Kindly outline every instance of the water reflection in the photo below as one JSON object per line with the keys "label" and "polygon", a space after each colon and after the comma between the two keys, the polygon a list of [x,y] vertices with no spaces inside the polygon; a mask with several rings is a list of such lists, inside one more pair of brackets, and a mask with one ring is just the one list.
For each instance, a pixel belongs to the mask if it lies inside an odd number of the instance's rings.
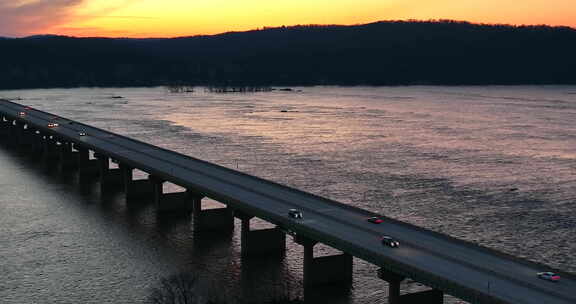
{"label": "water reflection", "polygon": [[[570,271],[575,271],[574,216],[575,131],[576,97],[573,86],[463,87],[417,87],[326,87],[304,88],[296,94],[281,92],[229,95],[214,95],[198,90],[189,94],[169,94],[162,88],[114,88],[34,90],[3,92],[3,96],[21,96],[24,103],[173,150],[435,230]],[[0,149],[0,210],[0,229],[6,241],[0,248],[7,279],[0,283],[0,295],[9,303],[35,302],[49,296],[59,303],[71,303],[70,298],[89,303],[132,301],[141,303],[160,279],[182,272],[197,273],[208,281],[219,281],[234,300],[256,292],[267,299],[275,286],[288,286],[292,297],[302,297],[302,248],[288,240],[286,255],[281,262],[245,267],[240,255],[238,227],[233,235],[194,237],[190,220],[157,217],[153,204],[125,203],[122,192],[103,195],[96,180],[80,181],[78,175],[62,176],[11,150]],[[350,303],[386,303],[386,285],[375,278],[375,266],[355,259],[353,288],[340,300]],[[539,251],[543,241],[557,244],[554,251]],[[55,292],[50,282],[63,281],[68,288]],[[21,242],[23,235],[34,235],[33,241]],[[109,96],[125,96],[121,103]],[[447,304],[460,302],[447,296]],[[407,283],[403,290],[418,288]]]}
{"label": "water reflection", "polygon": [[[225,295],[226,303],[244,303],[248,299],[255,301],[294,298],[299,288],[293,288],[286,278],[291,276],[282,258],[260,257],[256,259],[239,259],[239,243],[232,232],[194,232],[192,228],[191,217],[171,214],[157,213],[154,204],[150,198],[125,201],[124,193],[119,191],[101,191],[98,179],[94,177],[82,179],[73,171],[62,171],[54,162],[30,161],[29,156],[16,149],[11,149],[1,146],[1,152],[8,155],[8,161],[16,162],[18,171],[26,171],[29,177],[36,176],[36,182],[60,189],[60,206],[48,206],[48,208],[63,208],[73,211],[67,215],[69,220],[76,223],[79,215],[74,212],[89,211],[79,216],[96,224],[97,229],[112,229],[115,246],[104,250],[118,251],[131,255],[136,251],[157,261],[144,264],[156,263],[169,267],[153,275],[158,278],[150,282],[148,287],[141,290],[126,290],[124,294],[141,294],[141,298],[152,300],[154,293],[166,287],[166,280],[172,282],[182,274],[192,274],[210,288],[206,290],[219,296]],[[73,237],[72,242],[82,247],[75,248],[76,254],[92,256],[99,260],[100,250],[90,252],[90,248],[83,248],[92,238],[80,235]],[[119,268],[109,272],[108,276],[125,275]],[[115,263],[100,261],[99,267],[112,267]],[[99,292],[107,285],[101,281],[94,292]],[[69,302],[66,295],[61,295],[61,303]],[[54,262],[53,267],[63,266],[58,262]],[[133,263],[142,263],[142,256]],[[82,269],[76,275],[84,277]],[[80,227],[62,227],[74,230]],[[107,296],[98,294],[99,300]],[[52,233],[39,235],[58,236]],[[21,299],[21,295],[14,295],[14,302],[17,297]],[[292,276],[289,280],[299,280]],[[61,240],[62,244],[71,241]],[[87,282],[88,278],[81,279]]]}

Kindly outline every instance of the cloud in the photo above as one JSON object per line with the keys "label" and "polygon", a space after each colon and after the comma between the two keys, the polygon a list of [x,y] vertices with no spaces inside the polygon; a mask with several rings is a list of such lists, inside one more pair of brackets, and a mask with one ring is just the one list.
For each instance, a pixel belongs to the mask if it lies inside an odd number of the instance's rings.
{"label": "cloud", "polygon": [[99,16],[102,18],[120,19],[137,20],[155,20],[159,19],[157,17],[141,16]]}
{"label": "cloud", "polygon": [[85,12],[85,15],[79,15],[78,10],[90,2],[96,1],[94,0],[0,0],[0,36],[17,37],[38,34],[48,34],[53,33],[60,28],[68,26],[78,20],[86,21],[87,20],[104,16],[113,12],[120,8],[127,6],[141,0],[132,0],[114,1],[113,4],[99,4],[98,9],[90,12]]}
{"label": "cloud", "polygon": [[13,0],[0,3],[0,36],[22,36],[39,33],[46,33],[51,28],[57,25],[62,24],[70,20],[74,17],[74,9],[83,4],[86,0]]}
{"label": "cloud", "polygon": [[143,32],[138,32],[132,31],[128,32],[124,29],[112,30],[99,27],[61,27],[57,29],[62,33],[66,33],[66,35],[80,37],[155,37],[153,33]]}

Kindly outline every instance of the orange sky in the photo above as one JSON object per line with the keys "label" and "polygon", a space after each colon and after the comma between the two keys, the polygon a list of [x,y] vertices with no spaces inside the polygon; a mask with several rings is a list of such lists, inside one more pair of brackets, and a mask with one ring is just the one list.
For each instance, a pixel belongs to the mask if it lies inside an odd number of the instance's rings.
{"label": "orange sky", "polygon": [[0,4],[0,36],[17,37],[38,34],[56,34],[78,36],[137,37],[164,37],[185,36],[247,30],[270,26],[305,24],[352,24],[367,23],[380,20],[428,19],[450,19],[484,23],[565,25],[576,28],[576,0],[372,0],[153,0],[10,0]]}

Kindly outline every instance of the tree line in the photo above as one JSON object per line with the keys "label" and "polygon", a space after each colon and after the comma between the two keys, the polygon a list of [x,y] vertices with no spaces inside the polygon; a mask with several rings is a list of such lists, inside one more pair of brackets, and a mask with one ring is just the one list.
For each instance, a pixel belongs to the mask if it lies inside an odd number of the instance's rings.
{"label": "tree line", "polygon": [[565,27],[492,25],[441,20],[437,21],[387,21],[351,26],[330,25],[326,26],[310,25],[268,28],[243,32],[232,32],[216,35],[158,39],[79,38],[60,36],[41,36],[0,39],[0,89],[52,87],[103,86],[149,86],[177,84],[218,86],[323,85],[392,85],[425,84],[465,85],[472,84],[576,84],[576,29]]}

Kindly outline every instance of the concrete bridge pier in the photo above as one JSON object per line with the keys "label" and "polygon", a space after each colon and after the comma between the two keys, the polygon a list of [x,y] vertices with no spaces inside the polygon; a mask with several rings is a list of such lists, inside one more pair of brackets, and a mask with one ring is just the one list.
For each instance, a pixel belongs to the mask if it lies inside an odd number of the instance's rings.
{"label": "concrete bridge pier", "polygon": [[127,202],[132,200],[149,198],[153,196],[154,194],[153,184],[150,179],[143,179],[135,180],[133,174],[134,168],[128,166],[120,163],[119,167],[122,173],[122,176],[124,183],[125,198]]}
{"label": "concrete bridge pier", "polygon": [[188,189],[188,193],[193,206],[193,226],[194,232],[211,231],[232,232],[234,228],[234,214],[232,209],[228,207],[211,209],[202,209],[202,200],[204,196],[193,191],[195,190]]}
{"label": "concrete bridge pier", "polygon": [[352,255],[345,253],[337,255],[318,257],[314,257],[314,247],[317,243],[317,241],[302,236],[296,235],[294,239],[297,244],[304,246],[304,265],[303,269],[304,273],[304,277],[303,281],[305,289],[308,288],[320,285],[335,284],[351,284],[353,277],[352,273],[353,267],[353,259]]}
{"label": "concrete bridge pier", "polygon": [[101,192],[123,189],[124,183],[122,172],[119,168],[110,168],[110,158],[102,154],[95,153],[95,158],[97,159],[99,170],[100,186]]}
{"label": "concrete bridge pier", "polygon": [[438,304],[442,304],[443,302],[444,295],[442,291],[435,289],[403,295],[400,294],[400,288],[401,282],[406,278],[403,276],[382,268],[378,269],[378,277],[381,279],[386,281],[389,285],[389,294],[388,299],[389,304],[418,304],[423,303]]}
{"label": "concrete bridge pier", "polygon": [[18,123],[16,127],[18,130],[19,136],[18,134],[17,143],[19,148],[23,150],[28,152],[32,150],[34,140],[34,133],[35,131],[31,129],[29,125],[22,123]]}
{"label": "concrete bridge pier", "polygon": [[7,140],[10,133],[10,123],[4,115],[0,116],[0,135],[2,136],[2,140]]}
{"label": "concrete bridge pier", "polygon": [[71,169],[76,169],[78,166],[78,152],[74,152],[72,147],[72,143],[68,142],[62,142],[62,143],[59,148],[59,162],[62,170]]}
{"label": "concrete bridge pier", "polygon": [[27,151],[32,151],[32,150],[34,143],[35,138],[34,137],[34,131],[28,128],[27,128],[20,130],[20,137],[18,140],[18,144],[20,149]]}
{"label": "concrete bridge pier", "polygon": [[286,249],[286,234],[278,227],[266,229],[254,230],[250,230],[250,221],[254,216],[235,210],[233,215],[241,220],[241,254],[243,258],[265,254],[268,255],[273,255],[284,256]]}
{"label": "concrete bridge pier", "polygon": [[164,193],[163,186],[165,182],[164,180],[158,177],[150,175],[149,179],[152,184],[154,195],[154,202],[158,213],[163,214],[180,215],[185,217],[189,217],[193,210],[193,205],[192,201],[194,199],[190,197],[188,191],[173,193]]}
{"label": "concrete bridge pier", "polygon": [[90,159],[90,153],[88,149],[81,147],[75,147],[78,151],[78,161],[79,175],[81,179],[95,177],[99,175],[99,171],[98,160],[94,160]]}
{"label": "concrete bridge pier", "polygon": [[9,118],[6,125],[7,131],[6,141],[8,145],[13,147],[17,145],[19,136],[15,120]]}
{"label": "concrete bridge pier", "polygon": [[18,121],[14,120],[15,119],[10,119],[9,122],[9,140],[10,140],[12,145],[14,145],[18,143],[19,133],[18,125]]}
{"label": "concrete bridge pier", "polygon": [[30,136],[31,140],[31,155],[36,158],[36,157],[40,157],[43,153],[43,147],[44,135],[42,135],[39,131],[35,130],[31,130]]}
{"label": "concrete bridge pier", "polygon": [[6,117],[7,121],[4,124],[5,131],[6,135],[4,138],[6,142],[9,146],[17,146],[19,137],[19,132],[16,120]]}
{"label": "concrete bridge pier", "polygon": [[54,161],[57,161],[59,157],[59,153],[57,144],[57,140],[52,136],[46,135],[42,143],[43,144],[43,148],[42,161],[46,163],[51,165]]}
{"label": "concrete bridge pier", "polygon": [[22,122],[18,121],[15,121],[14,126],[14,133],[13,131],[14,136],[14,140],[19,148],[25,148],[28,143],[27,132],[25,128],[26,124]]}

